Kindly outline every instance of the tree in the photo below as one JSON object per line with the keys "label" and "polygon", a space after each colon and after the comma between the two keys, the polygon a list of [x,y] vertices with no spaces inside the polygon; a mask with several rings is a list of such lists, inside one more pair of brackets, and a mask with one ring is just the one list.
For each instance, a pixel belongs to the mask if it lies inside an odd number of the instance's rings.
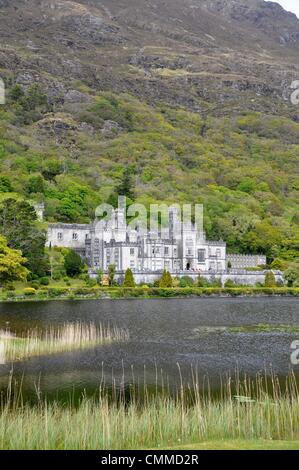
{"label": "tree", "polygon": [[41,175],[38,175],[30,177],[26,185],[26,190],[28,194],[41,193],[41,194],[44,193],[45,187],[44,183],[45,183],[44,179]]}
{"label": "tree", "polygon": [[109,265],[108,271],[109,273],[109,285],[112,286],[113,286],[115,275],[116,269],[115,265]]}
{"label": "tree", "polygon": [[102,286],[103,282],[103,276],[104,274],[102,269],[99,269],[97,272],[97,282],[99,286]]}
{"label": "tree", "polygon": [[24,97],[24,92],[22,87],[18,84],[15,84],[10,90],[9,95],[10,99],[14,102],[16,102],[20,100]]}
{"label": "tree", "polygon": [[284,272],[284,276],[287,282],[289,287],[299,287],[299,262],[293,262],[295,263],[291,263],[287,270]]}
{"label": "tree", "polygon": [[15,281],[21,281],[26,280],[27,276],[29,272],[25,266],[26,260],[22,255],[20,251],[9,248],[7,244],[7,240],[2,236],[0,234],[0,284],[4,284]]}
{"label": "tree", "polygon": [[30,204],[25,201],[10,198],[3,201],[0,207],[0,232],[6,237],[9,247],[13,249],[20,250],[25,258],[27,259],[26,266],[33,274],[43,278],[48,274],[50,269],[48,257],[45,252],[46,235],[45,231],[41,230],[39,227],[35,210]]}
{"label": "tree", "polygon": [[272,262],[271,267],[271,269],[276,270],[278,270],[283,271],[285,267],[285,264],[281,259],[277,258]]}
{"label": "tree", "polygon": [[276,287],[276,281],[274,273],[272,271],[268,271],[266,274],[265,279],[265,287],[272,288],[272,287]]}
{"label": "tree", "polygon": [[123,286],[129,288],[134,288],[135,286],[135,282],[133,274],[131,269],[130,268],[126,270],[124,282]]}
{"label": "tree", "polygon": [[172,278],[170,274],[167,270],[164,270],[163,274],[160,280],[159,285],[160,288],[171,288],[173,287],[173,283]]}
{"label": "tree", "polygon": [[12,187],[10,179],[6,176],[0,176],[0,192],[11,192],[13,191],[13,187]]}
{"label": "tree", "polygon": [[131,173],[132,173],[131,169],[128,167],[126,167],[123,174],[122,179],[119,185],[116,190],[118,196],[126,196],[129,200],[134,200],[135,195],[134,194],[132,179]]}
{"label": "tree", "polygon": [[68,250],[65,256],[65,261],[64,263],[66,272],[68,276],[73,277],[77,276],[78,275],[82,272],[83,267],[83,263],[81,258],[79,254],[73,250]]}

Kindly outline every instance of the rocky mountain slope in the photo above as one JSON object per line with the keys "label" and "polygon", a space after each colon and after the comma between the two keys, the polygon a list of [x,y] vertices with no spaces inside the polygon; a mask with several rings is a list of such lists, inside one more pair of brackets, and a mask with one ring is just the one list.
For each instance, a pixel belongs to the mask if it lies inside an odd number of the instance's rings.
{"label": "rocky mountain slope", "polygon": [[259,0],[83,0],[77,2],[64,0],[18,0],[8,1],[2,0],[0,14],[0,68],[10,71],[17,82],[26,85],[40,80],[49,90],[50,97],[59,95],[63,99],[68,90],[71,80],[82,80],[96,90],[112,90],[118,92],[129,92],[151,103],[160,101],[175,105],[182,105],[193,111],[222,113],[245,108],[292,115],[289,101],[290,85],[299,75],[299,21],[296,16],[283,10],[278,4]]}
{"label": "rocky mountain slope", "polygon": [[0,75],[7,85],[7,105],[0,108],[0,201],[12,194],[46,203],[47,221],[83,222],[93,216],[94,207],[101,201],[114,201],[119,187],[127,176],[124,169],[129,170],[134,199],[145,204],[158,201],[175,202],[204,202],[206,210],[206,229],[209,237],[225,239],[234,251],[264,252],[271,256],[295,257],[298,247],[298,201],[299,107],[290,102],[292,81],[299,80],[299,19],[275,3],[257,0],[0,0]]}

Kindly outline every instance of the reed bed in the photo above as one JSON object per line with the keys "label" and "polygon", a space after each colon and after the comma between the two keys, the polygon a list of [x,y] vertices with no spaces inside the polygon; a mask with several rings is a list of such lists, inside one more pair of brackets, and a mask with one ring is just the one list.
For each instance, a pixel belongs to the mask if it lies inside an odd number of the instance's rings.
{"label": "reed bed", "polygon": [[90,348],[101,345],[117,342],[127,341],[129,337],[127,330],[112,326],[95,325],[94,323],[84,323],[78,322],[76,323],[68,323],[56,328],[52,327],[42,332],[36,329],[28,331],[20,337],[15,337],[8,332],[0,332],[0,363],[13,362],[36,356],[46,355]]}
{"label": "reed bed", "polygon": [[[83,398],[79,406],[65,405],[42,402],[35,406],[23,405],[19,394],[14,394],[15,399],[10,399],[1,407],[0,420],[0,449],[81,449],[85,450],[110,449],[173,448],[187,444],[199,444],[203,442],[239,441],[244,440],[249,443],[259,440],[276,441],[292,441],[293,445],[297,440],[299,448],[299,396],[295,378],[291,376],[283,393],[274,377],[270,395],[264,382],[259,378],[253,384],[248,378],[238,384],[238,396],[234,395],[235,391],[229,379],[223,386],[221,399],[216,400],[195,390],[194,400],[191,404],[184,390],[179,390],[176,397],[157,396],[146,398],[142,403],[135,399],[129,402],[111,402],[100,392],[99,397],[91,399]],[[249,393],[255,388],[255,399],[250,399]]]}

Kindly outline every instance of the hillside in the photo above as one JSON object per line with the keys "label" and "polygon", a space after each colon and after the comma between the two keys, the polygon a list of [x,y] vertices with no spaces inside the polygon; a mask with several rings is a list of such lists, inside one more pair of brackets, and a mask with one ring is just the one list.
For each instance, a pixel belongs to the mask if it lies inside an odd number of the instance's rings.
{"label": "hillside", "polygon": [[227,239],[230,250],[264,252],[270,257],[295,258],[298,247],[298,199],[299,107],[290,103],[291,83],[299,77],[299,20],[275,3],[258,0],[159,0],[44,1],[38,0],[16,1],[0,0],[0,74],[7,86],[7,105],[0,107],[0,199],[7,198],[13,194],[36,201],[45,201],[47,221],[83,222],[92,217],[94,208],[101,201],[113,200],[124,177],[124,167],[129,169],[134,200],[148,204],[153,201],[204,203],[206,210],[206,227],[209,237]]}

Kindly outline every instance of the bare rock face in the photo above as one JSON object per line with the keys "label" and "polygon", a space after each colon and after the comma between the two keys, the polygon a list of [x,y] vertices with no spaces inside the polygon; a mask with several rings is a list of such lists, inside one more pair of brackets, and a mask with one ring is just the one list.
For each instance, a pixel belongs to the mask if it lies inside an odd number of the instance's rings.
{"label": "bare rock face", "polygon": [[74,103],[87,103],[91,101],[91,98],[86,94],[80,92],[76,90],[68,90],[64,97],[65,102]]}
{"label": "bare rock face", "polygon": [[299,19],[275,3],[258,0],[85,0],[69,1],[17,0],[13,2],[0,0],[0,68],[24,87],[38,82],[48,95],[50,104],[61,107],[66,106],[66,112],[79,112],[79,107],[89,102],[89,95],[77,90],[73,83],[82,83],[95,91],[109,91],[130,93],[150,103],[165,103],[182,106],[193,111],[204,113],[207,108],[217,115],[225,114],[233,108],[236,112],[246,109],[267,111],[289,116],[295,114],[290,107],[290,83],[299,77]]}
{"label": "bare rock face", "polygon": [[103,135],[106,137],[114,137],[119,134],[123,131],[123,129],[117,122],[110,120],[106,120],[101,130],[102,135]]}

